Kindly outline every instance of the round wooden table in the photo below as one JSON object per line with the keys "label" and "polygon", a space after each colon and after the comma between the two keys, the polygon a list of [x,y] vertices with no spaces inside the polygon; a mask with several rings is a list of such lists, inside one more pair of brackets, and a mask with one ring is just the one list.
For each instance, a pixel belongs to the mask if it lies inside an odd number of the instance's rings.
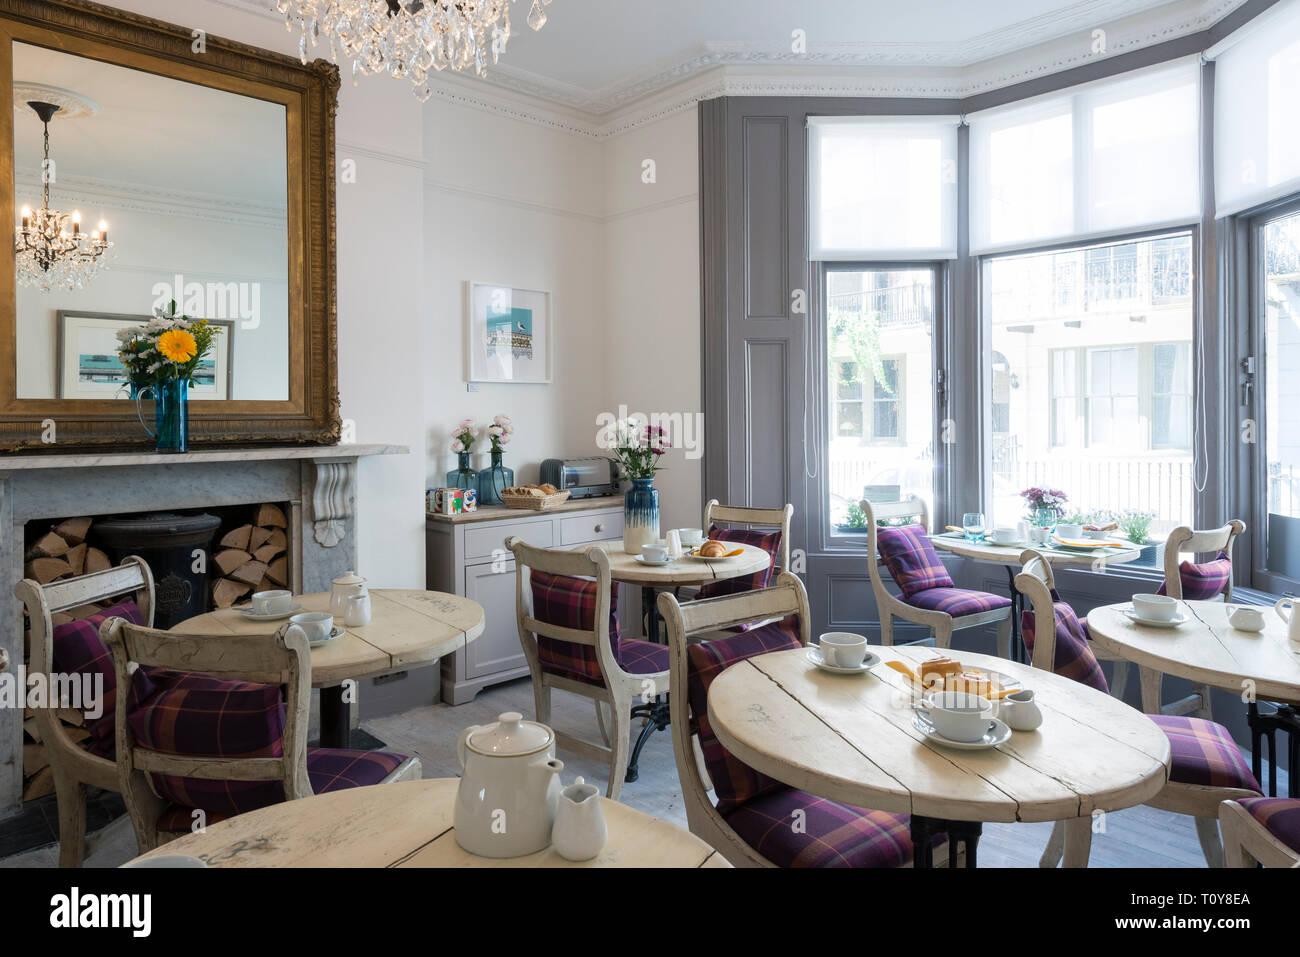
{"label": "round wooden table", "polygon": [[1021,569],[1020,554],[1027,548],[1032,548],[1044,556],[1051,564],[1069,566],[1083,566],[1104,570],[1105,566],[1130,562],[1141,556],[1140,547],[1124,548],[1108,547],[1083,551],[1034,544],[1000,545],[985,541],[969,542],[962,533],[948,532],[929,536],[936,547],[974,561],[1003,566],[1007,572],[1012,605],[1011,626],[1012,632],[1011,651],[1018,661],[1028,663],[1028,656],[1024,648],[1020,630],[1021,613],[1024,609],[1023,597],[1016,588],[1014,579]]}
{"label": "round wooden table", "polygon": [[469,854],[455,842],[453,823],[458,778],[442,778],[355,788],[278,804],[237,816],[207,827],[204,832],[186,835],[135,860],[180,853],[200,858],[212,867],[730,867],[729,863],[708,845],[683,829],[601,796],[608,832],[606,846],[596,858],[585,862],[567,862],[551,848],[520,858],[492,859]]}
{"label": "round wooden table", "polygon": [[[475,601],[451,594],[421,590],[371,589],[372,619],[367,626],[345,627],[345,633],[324,646],[311,649],[312,686],[321,689],[321,747],[348,747],[351,735],[351,703],[344,700],[343,685],[346,680],[376,676],[433,663],[483,634],[485,623],[484,609]],[[187,634],[261,634],[276,631],[288,619],[266,622],[251,621],[242,614],[242,608],[230,608],[207,613],[179,623],[169,630]],[[329,612],[329,591],[293,597],[304,611]],[[335,625],[343,627],[341,619]]]}
{"label": "round wooden table", "polygon": [[[981,822],[1075,821],[1076,827],[1089,828],[1094,810],[1115,810],[1144,803],[1164,788],[1171,750],[1165,734],[1145,715],[1108,695],[1071,680],[996,657],[966,652],[952,654],[962,663],[1000,671],[1034,690],[1045,720],[1037,731],[1014,734],[996,750],[955,750],[932,743],[914,726],[912,683],[884,663],[899,659],[913,667],[936,653],[922,646],[870,647],[883,661],[868,675],[834,675],[817,669],[800,649],[764,654],[729,667],[710,687],[707,712],[718,738],[736,757],[763,773],[809,793],[861,807],[911,814],[915,848],[930,848],[930,835],[941,829],[966,842],[967,866],[973,866]],[[929,866],[929,854],[917,854],[917,866]],[[1067,865],[1080,863],[1067,844]]]}
{"label": "round wooden table", "polygon": [[[1089,631],[1114,643],[1123,657],[1141,666],[1143,709],[1156,714],[1160,706],[1160,676],[1167,674],[1243,696],[1254,715],[1259,700],[1284,702],[1293,705],[1300,701],[1300,646],[1287,639],[1287,626],[1272,608],[1259,608],[1266,620],[1263,632],[1251,633],[1233,628],[1226,620],[1236,605],[1217,601],[1180,601],[1179,608],[1191,620],[1174,628],[1146,626],[1133,621],[1124,612],[1132,610],[1132,603],[1118,603],[1093,609],[1086,618]],[[1252,748],[1252,768],[1256,778],[1262,780],[1262,748]],[[1270,761],[1269,794],[1277,794],[1275,752]],[[1290,719],[1295,709],[1289,708],[1286,718]]]}

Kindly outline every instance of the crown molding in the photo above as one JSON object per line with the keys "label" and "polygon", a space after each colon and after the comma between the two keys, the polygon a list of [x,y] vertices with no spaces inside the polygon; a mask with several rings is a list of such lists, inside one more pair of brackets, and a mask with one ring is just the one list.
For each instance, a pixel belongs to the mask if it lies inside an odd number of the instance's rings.
{"label": "crown molding", "polygon": [[[1133,0],[1078,0],[1066,7],[961,41],[940,43],[890,43],[817,40],[811,37],[806,55],[760,48],[751,44],[715,40],[697,45],[595,92],[544,77],[503,62],[495,66],[485,78],[444,73],[434,78],[433,95],[440,100],[575,135],[603,140],[695,107],[699,101],[718,96],[926,97],[961,99],[1200,32],[1240,7],[1246,0],[1159,0],[1134,13]],[[206,0],[281,22],[270,0]],[[1105,49],[1094,51],[1093,30],[1105,30]]]}

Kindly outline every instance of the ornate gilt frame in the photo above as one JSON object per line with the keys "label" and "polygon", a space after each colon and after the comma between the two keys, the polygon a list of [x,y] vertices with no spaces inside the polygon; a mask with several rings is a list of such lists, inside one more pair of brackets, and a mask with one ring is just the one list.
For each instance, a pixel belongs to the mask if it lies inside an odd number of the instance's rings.
{"label": "ornate gilt frame", "polygon": [[[190,442],[196,446],[275,443],[336,444],[341,436],[337,385],[336,236],[334,157],[339,68],[323,59],[304,65],[294,58],[207,35],[205,52],[195,53],[193,30],[83,0],[0,0],[0,105],[12,102],[12,42],[16,40],[283,104],[286,108],[289,214],[289,398],[285,401],[231,400],[191,405]],[[120,400],[19,399],[16,395],[16,310],[13,242],[0,243],[0,451],[61,452],[90,449],[148,449],[152,443],[139,427],[134,407]],[[0,108],[0,222],[14,223],[13,108]],[[54,420],[54,443],[46,421]]]}

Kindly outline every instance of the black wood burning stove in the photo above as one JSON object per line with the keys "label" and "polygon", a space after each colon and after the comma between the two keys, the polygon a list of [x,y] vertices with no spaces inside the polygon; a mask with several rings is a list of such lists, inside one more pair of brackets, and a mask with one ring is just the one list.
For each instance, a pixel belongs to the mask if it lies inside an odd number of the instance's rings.
{"label": "black wood burning stove", "polygon": [[139,555],[151,568],[155,581],[155,628],[166,629],[189,618],[208,611],[208,570],[211,542],[220,524],[220,519],[209,514],[185,515],[164,512],[96,520],[90,532],[116,564],[129,555]]}

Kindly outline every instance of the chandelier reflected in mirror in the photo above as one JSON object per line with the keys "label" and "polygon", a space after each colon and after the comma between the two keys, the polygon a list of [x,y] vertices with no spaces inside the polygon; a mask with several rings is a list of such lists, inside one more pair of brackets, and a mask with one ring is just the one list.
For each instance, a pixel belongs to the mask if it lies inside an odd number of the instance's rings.
{"label": "chandelier reflected in mirror", "polygon": [[[328,42],[332,60],[337,61],[339,55],[351,60],[354,83],[357,75],[383,73],[412,81],[414,94],[423,103],[432,93],[427,81],[431,71],[473,69],[478,76],[485,76],[489,61],[495,66],[511,35],[510,8],[514,0],[277,0],[277,7],[291,32],[296,21],[300,29],[299,56],[306,64],[309,39],[314,48],[322,38]],[[535,32],[548,20],[544,8],[551,0],[532,0],[527,22]]]}
{"label": "chandelier reflected in mirror", "polygon": [[27,103],[41,120],[44,130],[44,159],[41,172],[43,191],[41,207],[34,211],[28,206],[23,206],[15,241],[16,277],[20,285],[34,286],[47,293],[56,288],[78,289],[84,287],[104,265],[104,255],[112,246],[108,239],[107,223],[101,220],[98,229],[89,234],[82,232],[80,212],[64,213],[50,207],[50,185],[56,179],[55,168],[50,158],[50,121],[60,109],[59,105],[38,101]]}

